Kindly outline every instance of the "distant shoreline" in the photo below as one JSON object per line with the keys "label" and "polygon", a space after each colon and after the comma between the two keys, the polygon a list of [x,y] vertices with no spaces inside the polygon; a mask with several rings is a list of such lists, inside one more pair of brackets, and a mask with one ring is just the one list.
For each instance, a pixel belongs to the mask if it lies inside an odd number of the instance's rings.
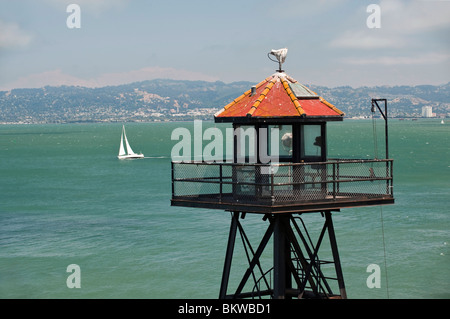
{"label": "distant shoreline", "polygon": [[[96,88],[89,88],[65,86],[57,87],[46,87],[39,89],[19,89],[0,93],[0,123],[17,124],[76,123],[131,122],[162,122],[204,120],[212,120],[215,113],[228,103],[248,90],[255,83],[247,82],[235,82],[231,83],[196,81],[168,80],[151,80],[124,85]],[[421,118],[425,109],[436,118],[450,118],[450,82],[442,86],[422,85],[423,86],[367,87],[354,88],[347,86],[333,88],[309,85],[311,89],[345,113],[348,119],[371,117],[371,98],[387,98],[389,118]]]}
{"label": "distant shoreline", "polygon": [[[202,119],[177,120],[157,121],[78,121],[56,122],[32,122],[28,123],[18,122],[0,122],[0,125],[53,125],[51,124],[58,125],[83,124],[133,124],[146,123],[144,124],[157,123],[189,123],[195,120],[202,120],[203,122],[207,122],[214,123],[214,119]],[[431,118],[421,117],[409,117],[411,118],[403,117],[393,117],[388,120],[405,121],[439,121],[447,119],[449,117],[435,117]],[[347,121],[351,120],[353,121],[368,120],[372,119],[368,117],[361,118],[357,117],[345,117],[344,120]]]}

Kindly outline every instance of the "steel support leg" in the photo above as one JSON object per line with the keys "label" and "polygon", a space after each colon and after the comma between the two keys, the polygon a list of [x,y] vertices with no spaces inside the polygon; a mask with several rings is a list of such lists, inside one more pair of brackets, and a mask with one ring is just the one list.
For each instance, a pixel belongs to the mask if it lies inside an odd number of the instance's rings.
{"label": "steel support leg", "polygon": [[259,259],[265,248],[273,232],[273,227],[274,223],[272,222],[271,222],[267,230],[254,255],[252,260],[249,265],[249,267],[245,273],[235,293],[235,297],[241,294],[243,288],[247,281],[249,277],[252,273],[254,268],[258,263],[259,265]]}
{"label": "steel support leg", "polygon": [[228,242],[225,260],[224,262],[224,266],[222,278],[219,299],[225,299],[227,290],[230,273],[233,253],[234,249],[236,234],[238,223],[239,216],[239,212],[233,212],[231,222]]}
{"label": "steel support leg", "polygon": [[[253,250],[239,220],[241,212],[233,212],[231,223],[219,297],[223,299],[228,298],[260,297],[264,295],[270,295],[276,299],[290,298],[294,296],[301,298],[323,298],[336,297],[327,282],[329,278],[323,274],[320,266],[323,261],[319,260],[318,253],[326,232],[328,233],[339,290],[339,294],[342,299],[347,298],[337,245],[332,219],[331,211],[326,211],[324,224],[315,244],[314,245],[304,224],[302,232],[290,214],[281,214],[267,215],[270,224],[256,250]],[[239,230],[248,259],[249,265],[234,294],[227,295],[227,291],[236,237]],[[269,241],[273,233],[273,289],[271,289],[260,263],[260,258]],[[256,286],[258,280],[253,271],[257,265],[268,290],[263,291],[258,288],[257,292],[243,292],[243,288],[252,274]],[[305,286],[309,282],[311,291],[305,291]],[[297,289],[292,287],[294,278]],[[306,256],[302,253],[305,248]],[[299,235],[300,241],[296,237]],[[295,266],[293,262],[298,262]]]}
{"label": "steel support leg", "polygon": [[333,256],[335,267],[338,284],[341,298],[343,299],[347,299],[346,291],[344,281],[338,250],[332,219],[331,214],[331,212],[325,212],[325,216],[328,227],[329,238]]}
{"label": "steel support leg", "polygon": [[277,215],[274,220],[274,239],[273,243],[274,247],[274,262],[274,282],[273,299],[282,299],[286,298],[286,289],[291,287],[291,273],[288,267],[288,260],[290,260],[290,244],[287,239],[286,232],[287,227],[289,227],[289,216]]}

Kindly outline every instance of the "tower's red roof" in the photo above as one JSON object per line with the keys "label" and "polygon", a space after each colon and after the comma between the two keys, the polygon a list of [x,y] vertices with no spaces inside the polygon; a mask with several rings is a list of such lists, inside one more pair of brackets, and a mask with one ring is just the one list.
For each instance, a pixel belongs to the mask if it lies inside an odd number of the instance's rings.
{"label": "tower's red roof", "polygon": [[229,122],[239,118],[248,120],[255,119],[273,119],[282,118],[315,119],[319,118],[326,119],[342,119],[344,113],[309,89],[295,80],[288,76],[283,72],[277,72],[256,85],[254,88],[247,91],[227,105],[221,110],[215,114],[215,120],[219,122]]}

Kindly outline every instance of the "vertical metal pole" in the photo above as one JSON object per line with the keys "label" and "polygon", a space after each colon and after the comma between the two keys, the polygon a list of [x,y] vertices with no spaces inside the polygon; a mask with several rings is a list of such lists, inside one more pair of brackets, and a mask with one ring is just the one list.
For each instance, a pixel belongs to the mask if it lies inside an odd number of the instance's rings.
{"label": "vertical metal pole", "polygon": [[388,100],[384,99],[383,100],[385,104],[385,139],[386,155],[386,159],[389,159],[389,155],[388,138],[388,120],[387,105],[387,101]]}
{"label": "vertical metal pole", "polygon": [[390,161],[390,178],[391,176],[390,185],[390,193],[389,193],[392,197],[393,195],[393,161]]}
{"label": "vertical metal pole", "polygon": [[331,212],[327,211],[325,214],[329,237],[331,247],[333,256],[338,283],[341,298],[343,299],[347,299],[347,297],[345,287],[342,270],[336,241],[334,229],[332,221]]}
{"label": "vertical metal pole", "polygon": [[[387,100],[385,99],[372,99],[372,112],[374,112],[374,104],[376,105],[382,116],[385,121],[385,151],[386,159],[389,159],[389,155],[388,138],[388,121],[387,104]],[[384,109],[384,113],[383,111],[377,103],[379,101],[383,101],[385,105]]]}
{"label": "vertical metal pole", "polygon": [[337,165],[336,173],[337,185],[337,191],[335,192],[339,193],[340,191],[340,185],[339,181],[340,177],[340,171],[339,162],[335,165]]}
{"label": "vertical metal pole", "polygon": [[391,180],[389,178],[390,176],[389,161],[386,161],[385,166],[386,166],[385,170],[386,182],[386,195],[389,195],[390,193],[390,186]]}
{"label": "vertical metal pole", "polygon": [[175,184],[174,179],[174,164],[175,163],[171,162],[171,171],[172,187],[172,199],[174,196],[174,182]]}
{"label": "vertical metal pole", "polygon": [[233,253],[234,249],[235,241],[239,215],[239,212],[232,212],[232,218],[231,222],[228,242],[223,272],[220,290],[219,299],[225,299],[227,290],[230,273]]}
{"label": "vertical metal pole", "polygon": [[223,184],[222,167],[222,164],[219,164],[220,176],[220,193],[219,202],[222,202]]}
{"label": "vertical metal pole", "polygon": [[270,173],[271,179],[271,201],[273,205],[275,201],[274,194],[274,172],[272,167],[271,170],[271,175]]}
{"label": "vertical metal pole", "polygon": [[[385,107],[385,135],[386,159],[389,159],[389,155],[388,138],[388,120],[387,105],[387,101],[388,100],[384,99]],[[386,162],[386,173],[390,172],[389,171],[389,162]],[[390,182],[391,181],[387,180],[387,194],[389,194],[389,188]]]}
{"label": "vertical metal pole", "polygon": [[286,217],[281,215],[276,215],[274,218],[274,242],[273,240],[274,248],[274,284],[273,299],[284,299],[286,296],[286,290],[287,276],[291,274],[287,270],[286,259],[289,253],[287,249],[286,237],[284,224],[286,221]]}
{"label": "vertical metal pole", "polygon": [[336,163],[333,163],[333,177],[332,175],[333,181],[333,199],[336,199]]}

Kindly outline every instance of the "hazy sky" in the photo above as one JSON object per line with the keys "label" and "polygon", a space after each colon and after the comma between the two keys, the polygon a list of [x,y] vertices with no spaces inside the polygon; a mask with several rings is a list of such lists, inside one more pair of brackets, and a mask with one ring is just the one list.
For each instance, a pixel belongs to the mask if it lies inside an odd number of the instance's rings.
{"label": "hazy sky", "polygon": [[[274,72],[278,66],[266,57],[271,49],[288,48],[288,55],[283,67],[287,73],[302,83],[331,86],[352,86],[442,84],[450,81],[450,1],[436,0],[325,0],[220,0],[157,0],[0,0],[0,90],[23,87],[41,87],[47,85],[105,86],[157,78],[165,78],[232,82],[245,81],[259,82]],[[70,14],[65,10],[71,2],[80,6],[80,28],[68,28],[66,21]],[[380,20],[376,20],[375,11],[366,12],[369,4],[378,4],[380,9]],[[367,18],[372,22],[380,22],[380,28],[368,28]]]}

